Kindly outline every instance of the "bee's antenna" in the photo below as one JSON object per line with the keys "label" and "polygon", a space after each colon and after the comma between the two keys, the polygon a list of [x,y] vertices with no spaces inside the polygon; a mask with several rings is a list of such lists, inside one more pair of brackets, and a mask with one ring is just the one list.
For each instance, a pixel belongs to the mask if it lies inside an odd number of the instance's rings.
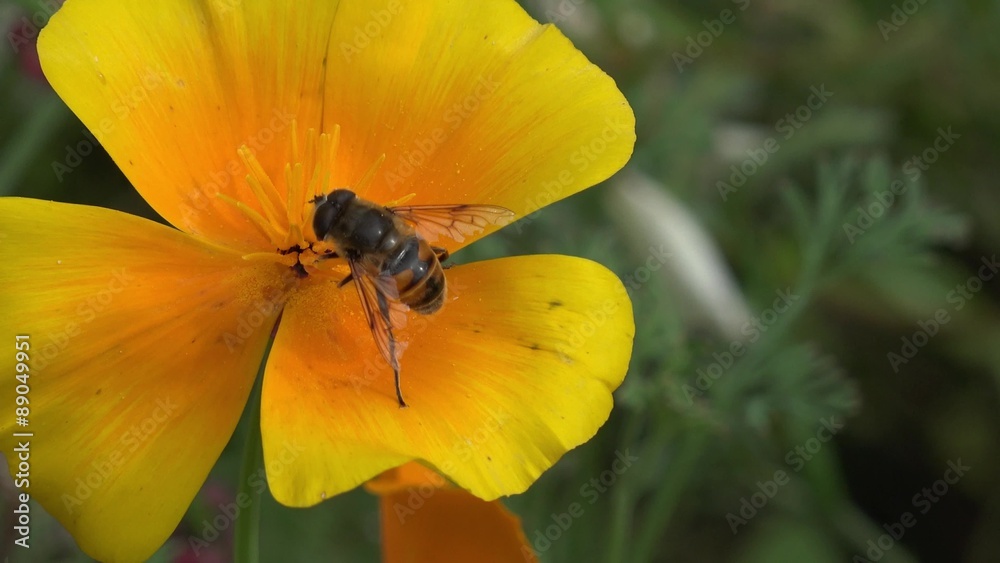
{"label": "bee's antenna", "polygon": [[398,402],[400,408],[404,408],[408,407],[402,396],[400,384],[400,375],[398,369],[394,369],[395,387]]}

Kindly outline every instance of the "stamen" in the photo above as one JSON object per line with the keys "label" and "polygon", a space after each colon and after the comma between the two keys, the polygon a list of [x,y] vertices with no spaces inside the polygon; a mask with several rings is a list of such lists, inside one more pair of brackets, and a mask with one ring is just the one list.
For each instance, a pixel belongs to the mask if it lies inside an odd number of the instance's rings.
{"label": "stamen", "polygon": [[[276,226],[280,225],[278,209],[281,203],[278,198],[277,191],[273,183],[249,148],[244,145],[237,151],[250,173],[246,178],[247,183],[260,203],[268,219]],[[287,234],[286,230],[281,230]]]}
{"label": "stamen", "polygon": [[254,210],[245,204],[221,193],[217,193],[216,197],[233,206],[255,225],[270,241],[272,245],[279,247],[284,241],[285,235],[279,232],[274,228],[272,223],[267,220]]}
{"label": "stamen", "polygon": [[291,149],[290,162],[301,162],[298,157],[300,156],[298,142],[298,126],[297,119],[293,118],[291,125],[292,132],[291,137]]}
{"label": "stamen", "polygon": [[301,242],[304,243],[301,227],[304,221],[303,213],[304,209],[303,200],[303,192],[304,188],[303,179],[303,167],[302,163],[297,162],[293,165],[286,165],[285,169],[285,173],[287,188],[287,207],[286,211],[289,228],[289,241],[295,241],[297,244]]}
{"label": "stamen", "polygon": [[354,189],[355,192],[364,193],[364,192],[373,180],[375,175],[386,158],[386,154],[382,153],[357,184]]}
{"label": "stamen", "polygon": [[301,233],[306,225],[311,223],[308,219],[307,207],[315,198],[329,191],[331,168],[340,136],[340,125],[335,125],[332,135],[327,133],[319,134],[314,129],[310,129],[307,134],[306,160],[300,168],[303,174],[307,163],[312,163],[313,167],[307,185],[302,183],[303,175],[298,176],[300,186],[294,194],[290,191],[289,196],[289,213],[290,218],[294,201],[302,203],[297,207],[298,213],[299,233]]}
{"label": "stamen", "polygon": [[[318,241],[311,229],[312,203],[316,197],[329,192],[333,182],[332,173],[341,138],[341,127],[335,124],[330,133],[320,133],[315,129],[307,129],[303,139],[299,137],[297,121],[293,119],[287,164],[282,169],[284,184],[280,193],[272,178],[266,172],[254,153],[244,144],[237,151],[248,172],[245,178],[247,185],[258,203],[238,201],[228,196],[220,194],[221,199],[236,209],[263,233],[277,251],[249,253],[242,258],[249,261],[275,263],[294,268],[301,273],[307,273],[307,268],[347,276],[347,265],[342,259],[335,259],[336,248],[328,242]],[[370,185],[386,157],[383,153],[355,185],[355,190],[364,190]]]}
{"label": "stamen", "polygon": [[[341,137],[341,128],[339,124],[336,124],[331,134],[323,136],[320,140],[320,158],[317,163],[326,163],[328,171],[334,162],[339,149]],[[313,197],[329,192],[330,174],[323,175],[323,181],[319,192],[313,194]]]}

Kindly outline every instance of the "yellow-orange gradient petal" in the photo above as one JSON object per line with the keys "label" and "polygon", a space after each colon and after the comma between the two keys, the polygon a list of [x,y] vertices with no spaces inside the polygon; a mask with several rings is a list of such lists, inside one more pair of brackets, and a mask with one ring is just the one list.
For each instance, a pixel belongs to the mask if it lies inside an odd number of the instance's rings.
{"label": "yellow-orange gradient petal", "polygon": [[462,490],[448,487],[442,477],[417,463],[410,463],[399,468],[388,471],[366,485],[369,491],[380,495],[382,543],[382,562],[387,563],[428,563],[476,561],[502,563],[538,561],[523,532],[519,518],[506,509],[500,501],[483,501]]}
{"label": "yellow-orange gradient petal", "polygon": [[[379,0],[371,1],[342,1],[331,39],[328,59],[326,128],[338,123],[342,130],[339,180],[344,184],[359,177],[383,153],[387,157],[369,190],[363,196],[384,203],[414,192],[410,205],[437,203],[485,203],[502,205],[522,216],[602,181],[621,168],[630,157],[635,139],[633,112],[612,79],[587,60],[555,26],[538,24],[514,1],[427,0],[420,2]],[[464,245],[445,243],[452,250]]]}
{"label": "yellow-orange gradient petal", "polygon": [[[603,180],[625,165],[635,141],[633,112],[611,78],[587,60],[554,26],[535,23],[514,0],[471,2],[467,0],[305,0],[290,7],[270,0],[121,2],[117,0],[70,0],[43,32],[39,47],[44,71],[54,87],[93,132],[144,197],[174,226],[241,247],[266,246],[264,238],[240,215],[213,195],[220,191],[261,210],[242,180],[247,172],[235,150],[244,144],[252,148],[280,194],[285,193],[284,164],[289,161],[291,122],[295,118],[300,146],[310,128],[333,134],[341,126],[340,151],[331,166],[331,186],[353,186],[378,159],[386,158],[364,197],[384,203],[415,193],[411,203],[489,203],[503,205],[523,215]],[[464,244],[446,243],[453,251]]]}
{"label": "yellow-orange gradient petal", "polygon": [[69,0],[55,15],[40,37],[39,51],[44,71],[53,87],[102,144],[144,198],[174,226],[243,248],[267,246],[262,235],[227,203],[214,196],[220,192],[261,210],[244,181],[247,171],[236,150],[243,144],[250,148],[281,190],[284,166],[288,162],[292,119],[296,119],[302,136],[307,128],[320,128],[323,64],[337,0],[319,0],[289,4],[265,0],[159,0],[155,2],[122,2],[118,0]]}
{"label": "yellow-orange gradient petal", "polygon": [[[140,561],[152,554],[174,529],[231,435],[243,408],[284,294],[285,277],[275,264],[251,265],[228,251],[205,245],[174,229],[107,209],[0,197],[0,339],[9,351],[0,356],[0,370],[10,379],[0,390],[0,445],[16,483],[24,443],[30,451],[30,476],[19,485],[67,528],[85,552],[102,561]],[[27,388],[17,388],[15,346],[19,335],[29,337]],[[26,427],[16,421],[15,400],[24,390]],[[14,436],[16,432],[32,432],[30,437]]]}
{"label": "yellow-orange gradient petal", "polygon": [[355,287],[337,288],[335,281],[306,286],[288,302],[266,369],[262,399],[262,428],[265,459],[275,464],[286,440],[294,440],[303,446],[296,456],[285,456],[280,474],[268,474],[274,498],[287,505],[307,506],[352,488],[387,469],[419,458],[474,494],[486,500],[521,492],[566,452],[589,439],[606,420],[612,406],[611,392],[621,383],[627,368],[634,330],[631,305],[622,283],[604,267],[586,260],[559,256],[535,256],[503,259],[458,266],[447,271],[450,298],[441,311],[427,318],[413,313],[398,337],[409,344],[401,360],[403,394],[410,406],[400,409],[394,396],[392,372],[380,358],[364,319]]}

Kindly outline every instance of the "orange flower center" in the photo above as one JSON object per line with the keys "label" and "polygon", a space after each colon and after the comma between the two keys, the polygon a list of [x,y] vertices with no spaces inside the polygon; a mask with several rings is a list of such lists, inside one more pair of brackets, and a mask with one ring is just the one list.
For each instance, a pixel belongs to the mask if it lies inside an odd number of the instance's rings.
{"label": "orange flower center", "polygon": [[[284,166],[285,194],[280,191],[249,148],[245,145],[236,150],[248,172],[246,182],[259,204],[260,212],[245,203],[221,194],[217,196],[235,207],[268,238],[275,251],[251,253],[242,257],[247,260],[278,262],[296,270],[303,277],[311,273],[335,271],[346,276],[346,267],[342,260],[332,260],[335,250],[334,245],[317,237],[311,227],[316,198],[330,192],[331,167],[335,160],[340,138],[340,127],[335,125],[333,133],[319,133],[314,129],[307,130],[305,148],[299,145],[295,131],[297,124],[293,121],[292,126],[291,161]],[[362,190],[370,183],[386,156],[382,155],[354,187],[354,191]]]}

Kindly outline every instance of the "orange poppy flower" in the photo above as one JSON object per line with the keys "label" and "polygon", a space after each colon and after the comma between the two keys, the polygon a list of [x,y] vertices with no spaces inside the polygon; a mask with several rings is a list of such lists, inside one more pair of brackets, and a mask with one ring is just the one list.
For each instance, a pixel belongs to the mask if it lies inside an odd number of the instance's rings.
{"label": "orange poppy flower", "polygon": [[383,474],[364,485],[368,491],[380,496],[380,507],[382,558],[383,563],[437,563],[441,561],[473,561],[485,563],[537,562],[537,557],[522,529],[520,519],[505,508],[500,501],[485,501],[452,486],[440,475],[414,461]]}
{"label": "orange poppy flower", "polygon": [[[387,471],[365,484],[365,489],[380,498],[381,550],[383,563],[439,563],[443,561],[518,563],[538,562],[534,549],[522,529],[520,519],[497,500],[485,501],[455,487],[442,476],[416,462],[412,462]],[[257,500],[238,495],[217,484],[203,488],[202,494],[218,504],[219,514],[210,520],[205,518],[197,527],[196,535],[175,535],[174,540],[184,547],[172,557],[173,563],[194,563],[201,560],[220,561],[233,559],[233,519],[242,517],[242,508]],[[264,484],[256,474],[251,480],[256,491],[263,491]]]}
{"label": "orange poppy flower", "polygon": [[[142,196],[174,229],[111,210],[18,198],[0,198],[0,342],[26,335],[31,345],[27,427],[15,419],[15,385],[0,385],[0,445],[16,477],[22,441],[30,442],[30,485],[20,485],[64,525],[87,553],[101,560],[136,560],[149,556],[172,532],[233,432],[273,331],[263,382],[260,426],[270,493],[289,506],[310,506],[412,460],[421,460],[486,501],[523,491],[568,450],[588,440],[606,420],[629,360],[634,329],[630,303],[620,280],[597,263],[558,255],[509,258],[458,266],[446,272],[450,290],[442,310],[428,317],[412,313],[397,339],[407,345],[401,371],[409,408],[398,408],[390,367],[381,360],[355,289],[337,286],[347,273],[341,260],[318,260],[324,248],[311,229],[312,197],[345,185],[380,205],[412,195],[409,205],[474,203],[504,206],[521,216],[608,178],[628,160],[634,143],[634,117],[616,85],[552,26],[538,25],[514,2],[308,0],[292,5],[266,0],[236,2],[68,0],[38,40],[43,70],[54,88],[99,140]],[[453,252],[498,228],[492,226],[442,245]],[[0,356],[3,373],[13,373],[14,350]]]}

